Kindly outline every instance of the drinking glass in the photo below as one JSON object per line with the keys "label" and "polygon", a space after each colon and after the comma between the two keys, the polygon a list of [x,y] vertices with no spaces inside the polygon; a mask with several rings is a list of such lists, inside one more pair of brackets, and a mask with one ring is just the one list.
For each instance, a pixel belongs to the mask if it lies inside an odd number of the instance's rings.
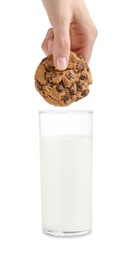
{"label": "drinking glass", "polygon": [[92,121],[93,115],[92,111],[86,110],[71,110],[67,111],[57,110],[51,111],[40,111],[39,114],[40,138],[40,162],[41,184],[42,215],[42,228],[45,233],[57,236],[75,236],[90,233],[92,228]]}

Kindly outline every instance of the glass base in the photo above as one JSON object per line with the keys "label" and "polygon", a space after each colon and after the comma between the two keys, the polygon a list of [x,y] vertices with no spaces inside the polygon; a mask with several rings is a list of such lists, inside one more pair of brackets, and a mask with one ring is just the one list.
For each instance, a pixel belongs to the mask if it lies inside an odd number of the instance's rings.
{"label": "glass base", "polygon": [[91,228],[90,230],[80,231],[58,231],[43,229],[43,232],[46,234],[59,237],[70,237],[81,236],[86,235],[91,233],[92,232]]}

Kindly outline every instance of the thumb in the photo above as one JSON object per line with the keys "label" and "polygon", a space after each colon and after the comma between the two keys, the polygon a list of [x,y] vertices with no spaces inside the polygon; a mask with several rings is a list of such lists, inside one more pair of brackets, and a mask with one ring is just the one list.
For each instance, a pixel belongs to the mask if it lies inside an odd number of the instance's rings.
{"label": "thumb", "polygon": [[69,26],[70,26],[69,24],[64,26],[62,25],[58,26],[55,28],[53,28],[54,32],[54,39],[53,46],[52,50],[53,56],[55,67],[59,70],[65,70],[67,68],[69,60],[70,52],[70,39]]}

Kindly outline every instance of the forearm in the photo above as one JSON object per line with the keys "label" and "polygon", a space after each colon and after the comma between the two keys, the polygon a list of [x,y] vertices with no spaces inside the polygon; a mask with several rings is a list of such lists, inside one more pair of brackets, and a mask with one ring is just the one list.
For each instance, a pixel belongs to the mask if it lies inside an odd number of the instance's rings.
{"label": "forearm", "polygon": [[47,13],[52,26],[53,28],[54,24],[68,23],[72,23],[76,18],[78,19],[80,15],[80,21],[82,21],[82,24],[87,20],[84,18],[88,17],[89,20],[90,18],[90,16],[84,0],[42,0],[42,2]]}
{"label": "forearm", "polygon": [[54,23],[59,23],[60,21],[62,22],[69,19],[70,21],[71,17],[72,9],[72,5],[75,0],[65,0],[67,1],[61,0],[42,0],[44,7],[48,15],[50,21],[53,27]]}

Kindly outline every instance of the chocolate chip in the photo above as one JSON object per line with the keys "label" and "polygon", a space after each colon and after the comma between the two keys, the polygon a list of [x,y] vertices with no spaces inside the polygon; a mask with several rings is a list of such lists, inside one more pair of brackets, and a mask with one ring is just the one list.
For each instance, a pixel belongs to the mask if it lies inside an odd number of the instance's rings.
{"label": "chocolate chip", "polygon": [[56,88],[56,89],[58,92],[62,92],[64,89],[63,85],[61,84],[59,84]]}
{"label": "chocolate chip", "polygon": [[82,89],[83,85],[83,84],[79,82],[78,84],[77,82],[77,87],[80,91]]}
{"label": "chocolate chip", "polygon": [[80,77],[80,79],[85,80],[89,79],[88,78],[86,74],[82,74]]}
{"label": "chocolate chip", "polygon": [[65,89],[65,85],[62,79],[59,84],[60,85],[62,85]]}
{"label": "chocolate chip", "polygon": [[54,66],[48,65],[50,66],[46,67],[46,71],[49,72],[50,72],[54,70]]}
{"label": "chocolate chip", "polygon": [[82,95],[83,97],[87,96],[89,92],[89,89],[88,89],[84,91],[83,90]]}
{"label": "chocolate chip", "polygon": [[70,94],[73,95],[76,93],[76,88],[75,87],[71,87],[69,91]]}
{"label": "chocolate chip", "polygon": [[74,79],[74,76],[70,71],[66,76],[69,80]]}
{"label": "chocolate chip", "polygon": [[64,99],[65,102],[69,100],[70,98],[70,96],[65,96]]}
{"label": "chocolate chip", "polygon": [[77,64],[76,68],[78,71],[82,71],[84,68],[84,64],[82,63],[78,63],[80,64]]}
{"label": "chocolate chip", "polygon": [[50,87],[53,87],[54,85],[54,83],[52,82],[50,82]]}
{"label": "chocolate chip", "polygon": [[39,82],[37,85],[37,86],[39,90],[42,90],[43,87],[42,86]]}

